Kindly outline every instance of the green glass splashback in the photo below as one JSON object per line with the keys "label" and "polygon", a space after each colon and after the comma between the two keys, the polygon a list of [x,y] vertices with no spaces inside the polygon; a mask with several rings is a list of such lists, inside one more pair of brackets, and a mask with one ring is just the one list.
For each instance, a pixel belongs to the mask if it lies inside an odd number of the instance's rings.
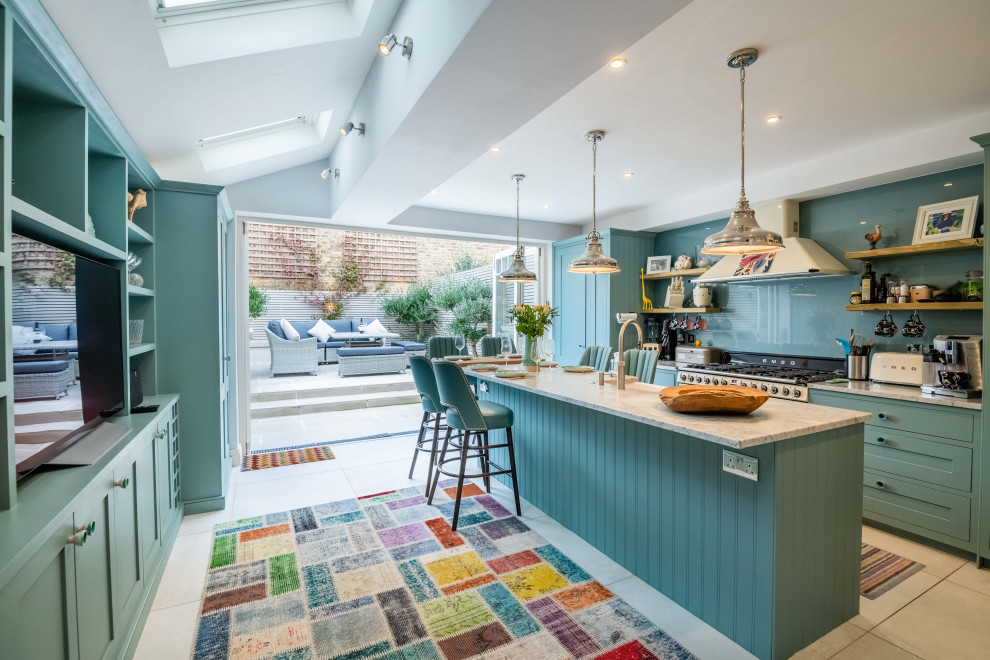
{"label": "green glass splashback", "polygon": [[[976,195],[982,192],[983,166],[975,166],[807,201],[800,203],[801,236],[814,239],[857,275],[838,277],[807,278],[758,284],[716,284],[715,303],[725,311],[708,317],[709,330],[694,334],[706,344],[730,350],[841,357],[843,352],[833,339],[848,336],[850,329],[876,340],[876,350],[900,351],[909,343],[930,343],[933,336],[948,333],[981,334],[981,313],[918,310],[927,331],[922,339],[907,339],[900,334],[888,339],[875,336],[874,328],[882,312],[845,312],[850,292],[856,290],[865,262],[844,260],[845,251],[868,249],[864,235],[881,223],[883,236],[880,247],[911,244],[918,206]],[[890,272],[912,284],[926,283],[940,288],[964,279],[965,270],[982,270],[982,254],[977,250],[956,252],[923,254],[876,260],[874,270],[881,274]],[[659,233],[654,240],[655,255],[678,255],[685,252],[695,258],[697,249],[706,236],[723,228],[726,218]],[[653,304],[661,305],[667,283],[661,280],[654,284]],[[892,317],[900,330],[909,314],[895,311]],[[982,199],[976,227],[983,225]]]}

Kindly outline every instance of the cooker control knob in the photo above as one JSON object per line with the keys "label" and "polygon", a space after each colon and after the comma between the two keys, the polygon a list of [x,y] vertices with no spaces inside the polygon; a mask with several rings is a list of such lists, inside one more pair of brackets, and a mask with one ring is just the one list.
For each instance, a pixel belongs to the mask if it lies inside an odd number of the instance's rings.
{"label": "cooker control knob", "polygon": [[683,373],[682,373],[680,374],[679,375],[679,380],[683,382],[687,381],[687,375]]}
{"label": "cooker control knob", "polygon": [[693,383],[694,381],[695,383],[695,377],[692,375],[688,377],[688,381]]}
{"label": "cooker control knob", "polygon": [[783,396],[787,396],[791,393],[790,392],[789,388],[785,387],[782,390],[782,394]]}
{"label": "cooker control knob", "polygon": [[761,385],[761,390],[765,392],[768,391],[768,387],[766,384],[762,384],[764,385]]}
{"label": "cooker control knob", "polygon": [[729,384],[727,380],[727,379],[722,378],[724,379],[721,379],[721,384],[723,385],[727,385]]}
{"label": "cooker control knob", "polygon": [[757,384],[755,383],[751,383],[750,386],[753,389],[757,389]]}
{"label": "cooker control knob", "polygon": [[710,384],[711,380],[709,377],[704,377],[704,384]]}
{"label": "cooker control knob", "polygon": [[770,393],[773,394],[778,394],[779,390],[780,389],[776,386],[772,386],[770,390]]}
{"label": "cooker control knob", "polygon": [[801,396],[801,392],[798,388],[794,388],[792,395],[794,398],[798,398]]}

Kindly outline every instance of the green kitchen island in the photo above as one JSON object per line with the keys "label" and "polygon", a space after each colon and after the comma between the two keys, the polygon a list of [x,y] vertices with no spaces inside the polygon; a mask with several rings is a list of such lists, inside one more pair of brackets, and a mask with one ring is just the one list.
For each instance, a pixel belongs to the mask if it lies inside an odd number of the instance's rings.
{"label": "green kitchen island", "polygon": [[[508,406],[514,411],[514,439],[520,495],[643,580],[759,658],[782,660],[858,614],[862,504],[864,413],[775,399],[748,416],[674,414],[659,399],[656,386],[631,384],[622,392],[613,385],[598,386],[596,374],[575,374],[546,369],[514,381],[468,370],[479,382],[479,397]],[[756,472],[745,476],[722,469],[725,459],[737,461],[742,470]],[[507,464],[507,456],[492,456],[497,463]]]}

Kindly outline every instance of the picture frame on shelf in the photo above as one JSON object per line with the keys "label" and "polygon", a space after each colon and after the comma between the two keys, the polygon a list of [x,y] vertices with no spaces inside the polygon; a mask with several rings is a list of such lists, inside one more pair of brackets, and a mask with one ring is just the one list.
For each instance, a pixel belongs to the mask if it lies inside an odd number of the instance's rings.
{"label": "picture frame on shelf", "polygon": [[917,245],[973,237],[979,200],[979,195],[965,198],[927,205],[919,206],[912,245]]}
{"label": "picture frame on shelf", "polygon": [[661,256],[652,256],[647,258],[646,270],[646,274],[650,275],[671,272],[671,267],[672,255],[663,255]]}

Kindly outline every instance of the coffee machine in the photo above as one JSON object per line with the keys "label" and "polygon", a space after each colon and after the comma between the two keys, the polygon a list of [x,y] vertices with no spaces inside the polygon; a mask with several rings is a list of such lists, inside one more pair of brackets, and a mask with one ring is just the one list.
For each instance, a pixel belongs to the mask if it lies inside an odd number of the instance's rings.
{"label": "coffee machine", "polygon": [[982,394],[982,335],[937,335],[923,358],[922,381],[922,389],[924,393],[962,398],[980,398]]}

